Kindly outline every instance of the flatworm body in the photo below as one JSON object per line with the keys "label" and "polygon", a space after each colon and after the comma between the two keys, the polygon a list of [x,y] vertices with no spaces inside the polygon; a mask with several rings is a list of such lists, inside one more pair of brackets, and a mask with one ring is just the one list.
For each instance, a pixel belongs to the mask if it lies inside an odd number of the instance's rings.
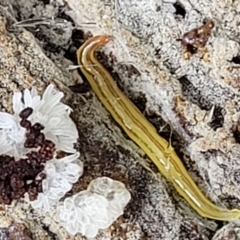
{"label": "flatworm body", "polygon": [[128,98],[123,93],[117,86],[115,82],[109,73],[99,62],[95,56],[95,50],[104,45],[111,39],[109,36],[102,35],[93,37],[88,40],[78,49],[77,54],[78,63],[81,67],[81,70],[90,84],[94,92],[105,107],[110,113],[115,120],[132,140],[143,150],[166,178],[172,182],[175,188],[182,197],[184,197],[194,210],[200,215],[207,218],[225,221],[231,221],[239,218],[240,212],[238,209],[229,210],[224,208],[219,207],[207,199],[191,178],[183,164],[170,144],[163,138],[159,135],[154,127]]}

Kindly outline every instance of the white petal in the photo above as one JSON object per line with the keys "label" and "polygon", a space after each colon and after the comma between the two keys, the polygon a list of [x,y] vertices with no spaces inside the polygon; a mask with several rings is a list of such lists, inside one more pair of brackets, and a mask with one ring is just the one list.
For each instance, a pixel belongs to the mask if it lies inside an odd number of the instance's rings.
{"label": "white petal", "polygon": [[74,205],[76,213],[76,214],[78,217],[77,221],[81,224],[79,225],[86,225],[90,224],[90,220],[86,213],[84,213],[84,211],[82,209],[78,208],[75,206]]}
{"label": "white petal", "polygon": [[31,107],[32,107],[34,111],[37,111],[42,107],[43,103],[42,104],[41,100],[40,96],[36,96],[32,98],[32,100]]}
{"label": "white petal", "polygon": [[56,168],[54,162],[53,163],[50,159],[50,161],[46,162],[45,167],[45,173],[46,173],[48,177],[53,176],[56,174]]}
{"label": "white petal", "polygon": [[42,111],[43,111],[45,115],[50,114],[51,114],[52,111],[54,111],[54,107],[55,108],[57,104],[59,104],[60,101],[63,97],[64,96],[63,93],[58,93],[60,94],[53,96],[50,100],[49,98],[48,103],[45,99],[44,101],[45,103],[44,105],[44,109],[42,106]]}
{"label": "white petal", "polygon": [[78,233],[78,224],[74,217],[70,220],[69,220],[68,224],[66,226],[67,231],[72,235],[74,235]]}
{"label": "white petal", "polygon": [[49,183],[47,179],[44,179],[42,182],[42,187],[43,193],[47,193],[49,189]]}
{"label": "white petal", "polygon": [[12,150],[12,147],[8,142],[6,138],[6,135],[2,134],[4,135],[1,135],[0,140],[0,154],[2,155],[7,153]]}
{"label": "white petal", "polygon": [[54,89],[54,85],[53,84],[49,84],[45,90],[43,94],[42,99],[46,99],[46,100],[51,97],[53,89]]}
{"label": "white petal", "polygon": [[68,211],[73,211],[74,209],[74,205],[72,199],[73,198],[66,198],[63,204],[64,210],[70,212]]}
{"label": "white petal", "polygon": [[75,152],[77,153],[68,156],[62,157],[64,158],[59,159],[59,161],[66,163],[72,162],[79,158],[80,154],[79,152]]}
{"label": "white petal", "polygon": [[12,128],[12,127],[16,125],[15,119],[14,118],[11,114],[4,112],[0,112],[0,129]]}
{"label": "white petal", "polygon": [[95,226],[91,224],[87,225],[85,232],[85,233],[84,235],[89,238],[93,238],[97,236],[98,232],[99,229]]}
{"label": "white petal", "polygon": [[12,98],[13,106],[13,111],[18,114],[19,113],[23,110],[23,106],[22,99],[21,101],[22,96],[21,92],[15,92],[13,95],[13,100]]}
{"label": "white petal", "polygon": [[51,211],[50,210],[50,207],[49,202],[45,195],[43,193],[39,193],[37,199],[31,202],[32,207],[35,208],[42,208],[47,212]]}
{"label": "white petal", "polygon": [[32,101],[32,97],[30,92],[29,89],[25,89],[24,92],[24,101],[25,107],[31,107]]}
{"label": "white petal", "polygon": [[38,96],[38,94],[36,88],[37,87],[32,87],[31,91],[31,95],[33,99],[35,97]]}

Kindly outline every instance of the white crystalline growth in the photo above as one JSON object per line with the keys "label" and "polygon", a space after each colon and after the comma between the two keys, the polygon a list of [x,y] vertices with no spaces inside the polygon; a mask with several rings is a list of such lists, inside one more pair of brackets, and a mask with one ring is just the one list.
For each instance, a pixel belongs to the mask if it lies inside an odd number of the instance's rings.
{"label": "white crystalline growth", "polygon": [[31,202],[32,208],[43,208],[47,212],[49,212],[51,207],[57,204],[57,203],[67,192],[71,190],[73,184],[77,182],[79,178],[83,173],[83,163],[79,159],[79,152],[59,159],[54,158],[46,163],[44,170],[47,178],[42,181],[43,192],[38,194],[37,200]]}
{"label": "white crystalline growth", "polygon": [[92,181],[89,185],[87,189],[68,198],[63,202],[59,203],[57,207],[56,218],[65,228],[70,234],[75,235],[76,233],[80,233],[84,236],[91,238],[96,236],[99,230],[108,228],[119,216],[123,214],[123,210],[130,200],[131,196],[128,190],[126,189],[124,184],[120,182],[107,177],[101,177]]}
{"label": "white crystalline growth", "polygon": [[49,84],[41,97],[33,87],[31,91],[29,89],[25,89],[23,93],[19,92],[14,92],[12,102],[13,100],[13,109],[14,113],[13,115],[5,112],[0,112],[0,154],[6,154],[12,156],[17,160],[21,158],[25,158],[27,153],[32,151],[32,149],[25,148],[24,144],[26,137],[26,129],[20,126],[21,119],[19,115],[22,110],[28,107],[33,108],[33,113],[28,118],[32,125],[36,123],[39,123],[44,126],[43,132],[46,139],[50,140],[56,145],[56,151],[63,151],[69,153],[75,153],[76,151],[73,145],[77,142],[78,136],[78,132],[76,127],[70,116],[72,109],[61,101],[64,95],[64,94],[56,89],[53,84]]}
{"label": "white crystalline growth", "polygon": [[[47,176],[42,182],[42,188],[43,192],[38,194],[37,200],[31,201],[33,208],[43,208],[44,211],[50,211],[50,208],[56,205],[59,200],[69,191],[83,173],[83,164],[79,159],[80,153],[74,148],[74,144],[77,143],[78,133],[76,126],[70,116],[72,109],[67,105],[61,102],[64,94],[56,89],[53,84],[49,84],[46,88],[42,96],[40,96],[35,88],[30,89],[26,89],[22,92],[14,92],[12,101],[13,103],[13,115],[5,112],[0,112],[0,155],[6,154],[14,157],[16,161],[22,158],[26,158],[27,154],[28,153],[39,150],[35,148],[26,148],[24,142],[25,144],[27,130],[20,125],[21,120],[20,113],[28,107],[32,109],[32,113],[27,117],[31,124],[39,123],[45,128],[41,131],[44,135],[45,139],[52,141],[56,148],[53,159],[46,161],[43,172]],[[71,154],[59,159],[55,158],[59,152],[63,152]]]}

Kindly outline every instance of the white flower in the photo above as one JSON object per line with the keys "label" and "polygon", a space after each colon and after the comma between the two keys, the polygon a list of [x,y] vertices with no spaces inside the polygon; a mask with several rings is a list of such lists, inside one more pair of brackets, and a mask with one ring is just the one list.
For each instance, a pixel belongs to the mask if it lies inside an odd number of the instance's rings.
{"label": "white flower", "polygon": [[5,154],[16,157],[14,159],[24,158],[27,153],[33,149],[24,148],[26,129],[21,127],[19,114],[24,108],[30,107],[33,109],[33,113],[28,118],[32,125],[37,122],[44,126],[44,130],[42,130],[46,138],[54,143],[56,147],[56,151],[62,151],[70,153],[77,152],[72,146],[76,143],[78,136],[78,132],[74,123],[69,116],[71,111],[70,107],[60,102],[63,97],[63,93],[55,90],[53,85],[51,83],[46,89],[42,97],[39,96],[34,88],[30,91],[26,89],[23,94],[19,92],[14,93],[13,98],[13,108],[14,114],[12,115],[4,112],[0,112],[0,154]]}
{"label": "white flower", "polygon": [[80,233],[85,236],[91,238],[95,237],[100,229],[106,229],[122,214],[125,207],[130,200],[131,197],[130,194],[125,187],[123,183],[111,179],[106,177],[102,177],[94,180],[90,183],[87,189],[68,198],[61,202],[57,205],[56,220],[60,222],[70,234],[75,235],[76,233]]}
{"label": "white flower", "polygon": [[31,202],[33,208],[42,208],[46,211],[50,211],[50,207],[54,206],[67,192],[71,190],[73,184],[76,183],[83,172],[83,166],[82,162],[78,159],[80,154],[78,152],[60,159],[55,158],[51,160],[46,162],[45,168],[43,172],[46,174],[46,179],[43,180],[42,184],[43,188],[43,192],[38,194],[38,198],[34,201]]}

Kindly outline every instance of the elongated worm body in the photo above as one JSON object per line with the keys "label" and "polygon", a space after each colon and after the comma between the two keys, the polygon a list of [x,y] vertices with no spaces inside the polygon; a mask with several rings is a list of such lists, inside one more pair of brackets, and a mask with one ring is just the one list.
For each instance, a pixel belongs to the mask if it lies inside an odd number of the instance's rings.
{"label": "elongated worm body", "polygon": [[107,110],[109,111],[115,120],[132,140],[144,151],[157,167],[160,172],[169,180],[171,181],[178,192],[192,207],[199,215],[207,218],[225,221],[231,221],[240,218],[240,210],[236,209],[230,210],[216,206],[207,199],[200,190],[191,178],[183,164],[170,144],[166,140],[159,136],[156,130],[153,126],[136,107],[123,93],[117,86],[114,80],[108,72],[99,62],[95,56],[95,50],[101,46],[105,45],[110,39],[110,37],[104,35],[90,38],[78,49],[77,54],[78,63],[81,67],[81,70],[89,82],[93,90]]}

